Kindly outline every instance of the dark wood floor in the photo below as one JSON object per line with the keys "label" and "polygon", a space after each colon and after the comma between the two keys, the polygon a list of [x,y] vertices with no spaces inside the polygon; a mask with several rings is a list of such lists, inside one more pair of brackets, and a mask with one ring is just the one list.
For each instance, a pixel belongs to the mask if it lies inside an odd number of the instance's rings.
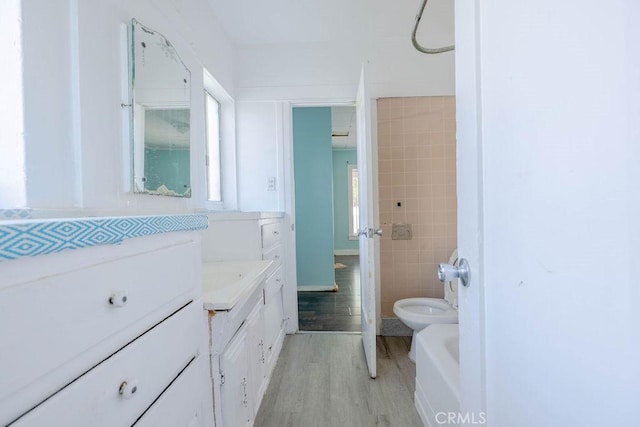
{"label": "dark wood floor", "polygon": [[255,421],[255,427],[353,427],[388,426],[409,427],[422,425],[414,405],[415,365],[408,359],[411,337],[377,337],[377,379],[371,379],[368,373],[360,334],[308,334],[288,335]]}
{"label": "dark wood floor", "polygon": [[338,292],[298,292],[298,303],[299,331],[361,331],[361,310],[359,256],[353,256],[336,256],[334,262],[344,264],[345,268],[335,269],[336,283],[338,287]]}

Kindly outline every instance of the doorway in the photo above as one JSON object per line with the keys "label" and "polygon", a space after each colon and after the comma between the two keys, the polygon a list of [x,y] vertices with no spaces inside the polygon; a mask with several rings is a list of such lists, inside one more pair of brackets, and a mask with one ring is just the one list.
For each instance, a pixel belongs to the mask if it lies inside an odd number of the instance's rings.
{"label": "doorway", "polygon": [[377,102],[378,146],[378,161],[380,220],[383,231],[380,255],[383,335],[411,334],[411,330],[407,329],[393,314],[393,305],[397,300],[413,297],[444,298],[444,288],[437,278],[437,264],[447,262],[457,245],[456,145],[455,120],[455,96],[450,96],[424,97],[381,98]]}
{"label": "doorway", "polygon": [[361,328],[359,245],[357,232],[359,224],[358,209],[358,180],[355,113],[355,106],[316,106],[294,107],[292,113],[293,148],[297,231],[296,236],[296,261],[299,331],[348,332],[359,332]]}

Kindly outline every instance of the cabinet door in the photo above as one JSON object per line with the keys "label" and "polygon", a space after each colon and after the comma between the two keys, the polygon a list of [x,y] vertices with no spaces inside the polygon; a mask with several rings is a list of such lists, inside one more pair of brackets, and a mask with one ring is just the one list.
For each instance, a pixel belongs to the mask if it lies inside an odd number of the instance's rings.
{"label": "cabinet door", "polygon": [[282,282],[282,269],[278,268],[271,277],[267,279],[265,287],[264,327],[265,331],[265,346],[266,370],[265,375],[268,376],[272,368],[281,345],[281,341],[284,337],[284,312],[282,292],[283,287]]}
{"label": "cabinet door", "polygon": [[251,312],[247,319],[247,331],[249,335],[249,355],[250,377],[249,385],[251,406],[253,407],[253,414],[257,413],[262,396],[266,390],[265,371],[265,346],[264,331],[263,308],[262,300]]}
{"label": "cabinet door", "polygon": [[250,399],[249,380],[250,376],[247,328],[243,326],[236,334],[227,347],[220,356],[220,370],[222,377],[220,389],[221,395],[221,407],[223,427],[250,426],[253,421],[253,411],[250,405]]}

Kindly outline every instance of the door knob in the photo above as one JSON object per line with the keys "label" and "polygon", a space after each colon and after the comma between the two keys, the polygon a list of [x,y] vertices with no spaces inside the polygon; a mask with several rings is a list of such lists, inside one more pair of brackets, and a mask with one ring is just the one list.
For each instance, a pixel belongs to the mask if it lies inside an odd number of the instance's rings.
{"label": "door knob", "polygon": [[376,229],[372,232],[376,235],[381,236],[383,235],[383,230],[380,228]]}
{"label": "door knob", "polygon": [[460,279],[463,286],[468,287],[470,282],[470,272],[469,265],[467,259],[461,258],[459,262],[458,266],[443,263],[439,264],[438,271],[438,277],[441,282],[447,282],[451,281],[455,279]]}
{"label": "door knob", "polygon": [[368,236],[369,234],[369,229],[367,228],[361,228],[363,229],[358,229],[357,234],[357,236]]}

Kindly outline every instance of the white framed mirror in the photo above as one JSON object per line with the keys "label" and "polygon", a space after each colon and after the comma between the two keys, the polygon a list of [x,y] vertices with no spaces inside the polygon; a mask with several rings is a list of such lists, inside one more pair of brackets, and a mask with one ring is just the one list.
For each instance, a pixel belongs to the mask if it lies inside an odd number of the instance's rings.
{"label": "white framed mirror", "polygon": [[133,18],[130,29],[130,97],[132,128],[133,191],[137,193],[178,197],[191,197],[190,136],[190,106],[191,74],[168,39],[160,33],[144,26]]}

